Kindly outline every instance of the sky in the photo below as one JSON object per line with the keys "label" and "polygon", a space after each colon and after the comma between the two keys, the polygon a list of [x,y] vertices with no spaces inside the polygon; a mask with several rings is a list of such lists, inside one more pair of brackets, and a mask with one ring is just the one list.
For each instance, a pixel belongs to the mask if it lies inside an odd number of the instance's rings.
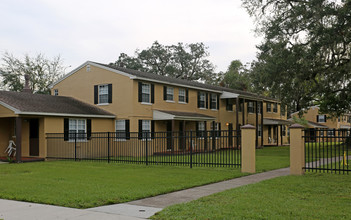
{"label": "sky", "polygon": [[116,61],[122,52],[133,56],[136,49],[147,49],[155,40],[164,45],[171,45],[179,42],[188,43],[203,42],[208,48],[210,54],[208,58],[216,67],[216,71],[225,71],[232,60],[239,59],[244,63],[254,61],[256,54],[256,45],[261,41],[254,33],[254,21],[241,6],[241,1],[235,0],[101,0],[1,0],[0,13],[0,54],[8,52],[17,57],[23,57],[25,53],[31,56],[41,53],[51,59],[59,54],[63,60],[67,72],[77,67],[88,60],[103,63],[108,63]]}

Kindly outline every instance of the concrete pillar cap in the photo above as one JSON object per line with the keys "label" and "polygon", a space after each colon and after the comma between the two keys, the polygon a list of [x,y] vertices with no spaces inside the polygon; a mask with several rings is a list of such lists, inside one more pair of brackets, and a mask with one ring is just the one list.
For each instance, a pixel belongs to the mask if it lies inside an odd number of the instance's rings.
{"label": "concrete pillar cap", "polygon": [[250,124],[246,124],[248,125],[241,126],[241,129],[256,129],[256,127]]}

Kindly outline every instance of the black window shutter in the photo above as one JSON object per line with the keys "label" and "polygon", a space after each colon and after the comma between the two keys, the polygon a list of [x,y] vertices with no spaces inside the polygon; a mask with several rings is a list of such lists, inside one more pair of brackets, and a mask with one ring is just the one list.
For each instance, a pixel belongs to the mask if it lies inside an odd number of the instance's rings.
{"label": "black window shutter", "polygon": [[197,101],[198,103],[198,108],[200,108],[200,92],[198,91]]}
{"label": "black window shutter", "polygon": [[220,98],[219,94],[218,96],[217,94],[217,110],[219,110]]}
{"label": "black window shutter", "polygon": [[319,122],[318,118],[319,120],[319,114],[318,116],[317,114],[316,119],[317,124]]}
{"label": "black window shutter", "polygon": [[190,102],[189,101],[189,93],[187,88],[186,90],[186,103]]}
{"label": "black window shutter", "polygon": [[327,118],[325,114],[324,117],[324,121],[327,122]]}
{"label": "black window shutter", "polygon": [[210,109],[215,109],[215,106],[213,106],[212,99],[212,94],[209,95],[210,101]]}
{"label": "black window shutter", "polygon": [[140,120],[138,121],[139,125],[138,128],[139,126],[138,135],[138,139],[142,139],[142,120]]}
{"label": "black window shutter", "polygon": [[196,137],[200,137],[199,130],[199,122],[196,122]]}
{"label": "black window shutter", "polygon": [[154,139],[155,137],[155,122],[153,119],[151,122],[151,139]]}
{"label": "black window shutter", "polygon": [[167,100],[167,86],[164,86],[163,95],[164,95],[163,99],[166,100]]}
{"label": "black window shutter", "polygon": [[125,137],[126,135],[126,140],[130,140],[130,120],[126,119],[128,120],[125,120],[125,130],[126,134]]}
{"label": "black window shutter", "polygon": [[112,84],[108,84],[108,103],[112,103]]}
{"label": "black window shutter", "polygon": [[206,107],[208,110],[209,106],[208,99],[209,97],[207,92],[206,95]]}
{"label": "black window shutter", "polygon": [[69,120],[68,118],[64,118],[64,141],[68,141],[69,139]]}
{"label": "black window shutter", "polygon": [[151,103],[154,103],[154,84],[151,84]]}
{"label": "black window shutter", "polygon": [[142,82],[138,82],[138,102],[142,102]]}
{"label": "black window shutter", "polygon": [[94,104],[98,104],[98,85],[94,85]]}
{"label": "black window shutter", "polygon": [[92,131],[91,123],[91,119],[87,119],[87,139],[90,140],[91,140],[91,132],[92,134],[91,129]]}
{"label": "black window shutter", "polygon": [[221,137],[221,123],[219,121],[218,126],[218,131],[219,129],[218,133],[218,137]]}

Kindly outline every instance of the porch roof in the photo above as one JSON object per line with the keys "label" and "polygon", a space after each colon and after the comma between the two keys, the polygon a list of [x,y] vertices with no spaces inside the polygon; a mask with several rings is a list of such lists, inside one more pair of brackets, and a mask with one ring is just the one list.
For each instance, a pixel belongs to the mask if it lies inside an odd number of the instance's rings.
{"label": "porch roof", "polygon": [[347,125],[342,125],[341,124],[340,129],[351,129],[351,126]]}
{"label": "porch roof", "polygon": [[97,107],[91,105],[70,97],[59,96],[55,96],[40,94],[36,94],[20,92],[4,91],[0,91],[0,104],[8,109],[12,110],[16,115],[35,115],[46,116],[81,117],[111,118],[115,118],[115,115]]}
{"label": "porch roof", "polygon": [[263,124],[266,125],[287,125],[294,124],[291,121],[280,119],[264,118],[263,120]]}
{"label": "porch roof", "polygon": [[204,121],[215,120],[215,117],[210,116],[202,114],[190,112],[183,112],[173,111],[157,110],[153,110],[153,120],[177,120],[196,121]]}
{"label": "porch roof", "polygon": [[307,121],[307,126],[310,128],[328,128],[328,127],[319,123],[314,122],[310,121]]}

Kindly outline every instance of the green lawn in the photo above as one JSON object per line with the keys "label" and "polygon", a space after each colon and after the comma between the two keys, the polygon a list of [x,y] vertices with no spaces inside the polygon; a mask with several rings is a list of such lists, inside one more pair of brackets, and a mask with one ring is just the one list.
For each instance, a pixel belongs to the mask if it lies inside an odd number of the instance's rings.
{"label": "green lawn", "polygon": [[351,214],[350,210],[351,204],[351,176],[347,175],[326,174],[316,173],[312,174],[310,173],[303,176],[291,176],[281,177],[246,186],[241,187],[216,194],[187,203],[170,206],[151,218],[156,219],[195,219],[199,220],[204,219],[287,219],[351,219]]}
{"label": "green lawn", "polygon": [[[17,164],[4,164],[0,165],[0,198],[49,204],[69,207],[82,208],[94,207],[109,204],[120,203],[157,195],[192,187],[220,181],[235,178],[240,176],[247,175],[240,172],[240,168],[236,168],[196,167],[192,169],[186,166],[182,167],[167,165],[162,165],[146,166],[142,164],[122,164],[99,162],[50,161],[52,162],[41,162]],[[271,147],[257,150],[257,172],[289,166],[289,147]]]}

